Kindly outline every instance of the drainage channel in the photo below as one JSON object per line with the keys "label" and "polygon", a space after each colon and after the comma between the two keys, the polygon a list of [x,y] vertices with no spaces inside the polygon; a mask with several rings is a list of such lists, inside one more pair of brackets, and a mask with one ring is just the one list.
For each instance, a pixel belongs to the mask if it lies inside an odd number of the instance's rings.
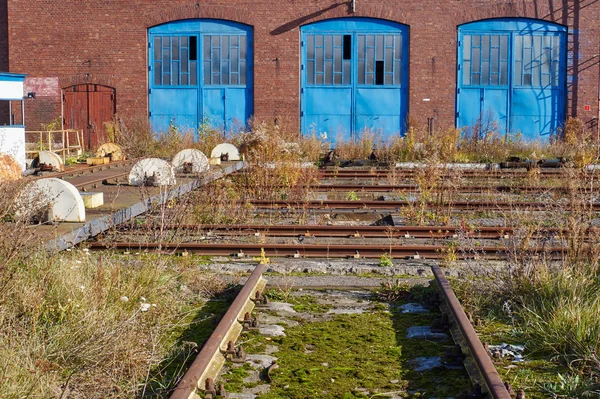
{"label": "drainage channel", "polygon": [[390,283],[376,291],[365,289],[346,290],[331,288],[315,290],[289,286],[264,288],[265,282],[261,275],[265,268],[263,264],[255,269],[244,287],[207,342],[171,397],[175,399],[192,398],[320,398],[487,398],[507,399],[511,397],[497,373],[490,359],[457,301],[441,269],[434,267],[435,282],[429,287],[411,287],[401,282]]}

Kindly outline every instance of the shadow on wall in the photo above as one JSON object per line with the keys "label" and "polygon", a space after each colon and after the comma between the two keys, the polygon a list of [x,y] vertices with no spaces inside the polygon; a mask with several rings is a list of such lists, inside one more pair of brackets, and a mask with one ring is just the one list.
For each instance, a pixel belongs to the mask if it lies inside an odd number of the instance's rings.
{"label": "shadow on wall", "polygon": [[337,3],[333,4],[326,8],[312,13],[296,19],[278,27],[269,33],[273,36],[285,33],[298,27],[309,21],[326,13],[341,6],[345,6],[349,8],[350,13],[350,7],[349,3]]}

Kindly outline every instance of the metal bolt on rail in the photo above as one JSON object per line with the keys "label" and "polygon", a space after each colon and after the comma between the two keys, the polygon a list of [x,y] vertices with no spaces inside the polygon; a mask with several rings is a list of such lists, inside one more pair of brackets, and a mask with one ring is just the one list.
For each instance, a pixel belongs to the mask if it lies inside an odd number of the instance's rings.
{"label": "metal bolt on rail", "polygon": [[263,295],[260,291],[256,291],[254,301],[257,306],[264,306],[268,304],[268,300],[267,296]]}
{"label": "metal bolt on rail", "polygon": [[242,323],[244,332],[245,331],[258,330],[258,328],[259,324],[257,319],[252,317],[252,315],[248,312],[246,312]]}

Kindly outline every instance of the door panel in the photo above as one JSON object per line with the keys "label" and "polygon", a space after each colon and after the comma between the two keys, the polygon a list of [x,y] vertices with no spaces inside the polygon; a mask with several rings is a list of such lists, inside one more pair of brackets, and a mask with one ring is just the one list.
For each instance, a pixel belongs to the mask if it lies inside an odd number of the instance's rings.
{"label": "door panel", "polygon": [[72,129],[83,130],[85,145],[87,149],[95,149],[107,141],[104,127],[104,123],[112,121],[115,114],[116,106],[115,89],[107,86],[92,84],[82,84],[73,86],[63,89],[63,125],[65,129]]}
{"label": "door panel", "polygon": [[[252,27],[228,21],[199,19],[195,20],[176,21],[155,27],[149,29],[149,73],[150,89],[149,100],[150,120],[153,127],[157,132],[164,130],[166,121],[171,121],[181,129],[198,128],[200,124],[209,123],[212,127],[225,132],[244,128],[253,111],[252,52]],[[168,97],[170,103],[165,102]]]}
{"label": "door panel", "polygon": [[491,128],[490,123],[494,122],[496,131],[503,133],[507,131],[508,103],[508,90],[500,89],[485,89],[483,96],[483,103],[481,108],[482,112],[482,123],[486,123]]}

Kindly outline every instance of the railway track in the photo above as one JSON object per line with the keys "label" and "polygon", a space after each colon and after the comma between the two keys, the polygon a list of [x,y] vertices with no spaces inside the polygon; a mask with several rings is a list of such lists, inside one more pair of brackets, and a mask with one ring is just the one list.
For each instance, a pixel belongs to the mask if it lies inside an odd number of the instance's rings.
{"label": "railway track", "polygon": [[446,259],[451,252],[452,259],[479,259],[502,260],[515,251],[532,256],[543,255],[550,259],[559,260],[567,253],[567,248],[545,246],[529,248],[525,251],[519,251],[509,247],[499,246],[479,246],[467,247],[439,245],[355,244],[351,245],[335,244],[287,244],[271,243],[249,244],[235,243],[215,244],[156,242],[113,242],[109,243],[91,242],[88,249],[96,251],[110,249],[129,252],[164,252],[191,253],[208,256],[229,256],[242,259],[249,257],[259,258],[264,257],[324,258],[380,258],[384,254],[393,258],[404,259]]}
{"label": "railway track", "polygon": [[[482,185],[460,186],[442,185],[436,188],[436,191],[447,190],[448,192],[469,193],[486,193],[490,192],[505,193],[566,193],[570,192],[568,188],[564,187],[544,187],[522,186],[496,185],[490,185],[486,186]],[[316,192],[354,192],[359,193],[364,192],[371,193],[388,192],[386,193],[397,192],[409,192],[414,193],[423,192],[422,188],[416,185],[406,184],[387,185],[379,184],[375,185],[361,184],[320,184],[310,187],[311,191]]]}
{"label": "railway track", "polygon": [[[417,201],[407,201],[365,200],[359,199],[357,200],[324,200],[290,201],[250,200],[245,203],[254,206],[254,212],[286,212],[306,210],[325,210],[329,212],[359,211],[368,212],[375,212],[379,211],[396,212],[405,207],[422,206]],[[448,208],[459,211],[480,211],[519,210],[540,211],[559,208],[563,210],[569,210],[573,207],[569,204],[559,204],[552,201],[545,202],[521,201],[502,202],[498,201],[458,201],[437,203],[433,201],[429,201],[424,204],[426,209],[439,208]],[[600,202],[590,203],[576,203],[584,209],[600,210]]]}
{"label": "railway track", "polygon": [[[371,179],[394,178],[413,178],[423,170],[417,169],[338,169],[336,170],[320,170],[318,175],[319,179]],[[440,177],[448,177],[455,175],[466,178],[505,178],[526,177],[529,173],[524,169],[507,169],[473,170],[457,169],[437,168]],[[557,168],[539,168],[534,171],[542,176],[560,178],[566,176],[565,170]],[[591,176],[596,175],[595,170],[585,172]]]}
{"label": "railway track", "polygon": [[[248,356],[240,344],[236,342],[243,332],[254,329],[259,325],[261,314],[251,312],[267,304],[269,298],[263,293],[267,282],[262,275],[266,269],[264,265],[257,265],[238,295],[198,354],[185,374],[171,394],[171,399],[212,398],[223,398],[228,396],[221,379],[221,371],[226,364],[250,362]],[[461,306],[443,272],[439,267],[433,266],[434,282],[439,288],[441,302],[440,307],[447,317],[447,324],[443,315],[441,323],[452,336],[457,345],[453,351],[453,365],[464,366],[472,380],[472,389],[468,392],[464,392],[465,397],[478,398],[489,397],[495,399],[511,399],[509,390],[500,377],[486,349],[479,339],[475,330]],[[277,369],[286,365],[273,361],[260,372],[261,378],[270,384],[278,378]],[[449,364],[446,355],[443,364]]]}
{"label": "railway track", "polygon": [[[485,239],[493,239],[508,238],[516,233],[520,229],[516,227],[496,226],[374,226],[357,225],[349,226],[325,225],[270,225],[266,224],[258,225],[245,224],[229,225],[205,224],[170,224],[161,226],[161,230],[176,230],[202,234],[210,236],[236,237],[243,236],[296,237],[385,238],[402,238],[447,239],[459,237]],[[544,238],[563,237],[568,235],[568,229],[545,227],[528,231],[528,237],[539,239]],[[148,226],[141,225],[134,228],[123,228],[119,231],[130,234],[146,234]],[[584,233],[590,237],[598,236],[600,229],[591,229]]]}

